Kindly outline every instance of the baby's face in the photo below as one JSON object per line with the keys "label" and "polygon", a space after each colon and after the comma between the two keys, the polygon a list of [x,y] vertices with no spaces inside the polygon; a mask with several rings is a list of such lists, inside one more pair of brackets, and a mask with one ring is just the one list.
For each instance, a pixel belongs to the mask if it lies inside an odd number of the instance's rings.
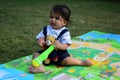
{"label": "baby's face", "polygon": [[50,15],[50,25],[55,29],[59,29],[63,27],[67,24],[67,21],[63,20],[65,19],[63,18],[59,15],[54,13],[53,11]]}

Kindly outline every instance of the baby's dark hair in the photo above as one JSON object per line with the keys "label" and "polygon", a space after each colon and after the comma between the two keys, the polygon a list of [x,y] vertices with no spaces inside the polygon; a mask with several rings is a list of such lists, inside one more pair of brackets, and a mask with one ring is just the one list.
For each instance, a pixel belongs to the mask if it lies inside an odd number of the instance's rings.
{"label": "baby's dark hair", "polygon": [[70,19],[71,11],[66,5],[55,5],[51,10],[50,14],[53,12],[56,14],[60,15],[62,18],[65,18],[63,19],[67,21],[67,25],[69,21],[70,23]]}

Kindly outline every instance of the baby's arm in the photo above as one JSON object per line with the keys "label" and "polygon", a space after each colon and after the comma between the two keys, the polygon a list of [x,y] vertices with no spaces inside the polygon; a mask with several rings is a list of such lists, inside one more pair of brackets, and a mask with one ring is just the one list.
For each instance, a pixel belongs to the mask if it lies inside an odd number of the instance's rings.
{"label": "baby's arm", "polygon": [[40,47],[44,47],[45,45],[45,39],[46,38],[42,37],[38,40],[38,44]]}
{"label": "baby's arm", "polygon": [[66,50],[69,46],[69,44],[64,44],[60,43],[57,39],[55,42],[55,47],[58,49],[62,50]]}

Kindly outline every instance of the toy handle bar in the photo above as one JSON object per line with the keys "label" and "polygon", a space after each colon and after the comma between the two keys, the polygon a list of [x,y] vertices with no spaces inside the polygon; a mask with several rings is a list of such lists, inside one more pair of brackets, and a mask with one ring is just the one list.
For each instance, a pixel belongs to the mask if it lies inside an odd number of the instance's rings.
{"label": "toy handle bar", "polygon": [[43,54],[41,54],[37,57],[32,60],[32,65],[35,67],[39,67],[42,62],[47,59],[48,55],[55,49],[54,45],[52,45],[43,52],[41,53]]}

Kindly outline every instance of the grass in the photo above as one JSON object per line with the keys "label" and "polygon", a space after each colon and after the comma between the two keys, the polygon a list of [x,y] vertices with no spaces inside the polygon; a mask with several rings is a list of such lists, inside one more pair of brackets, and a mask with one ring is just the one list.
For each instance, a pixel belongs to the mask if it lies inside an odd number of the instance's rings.
{"label": "grass", "polygon": [[53,5],[58,4],[64,4],[68,5],[71,9],[72,13],[71,18],[72,24],[68,26],[70,27],[72,37],[73,37],[84,34],[85,33],[92,30],[97,30],[111,33],[120,34],[120,2],[105,0],[101,1],[95,0],[0,0],[0,63],[4,63],[21,57],[32,54],[39,49],[39,48],[35,39],[36,36],[42,28],[44,26],[48,24],[49,24],[49,12]]}

